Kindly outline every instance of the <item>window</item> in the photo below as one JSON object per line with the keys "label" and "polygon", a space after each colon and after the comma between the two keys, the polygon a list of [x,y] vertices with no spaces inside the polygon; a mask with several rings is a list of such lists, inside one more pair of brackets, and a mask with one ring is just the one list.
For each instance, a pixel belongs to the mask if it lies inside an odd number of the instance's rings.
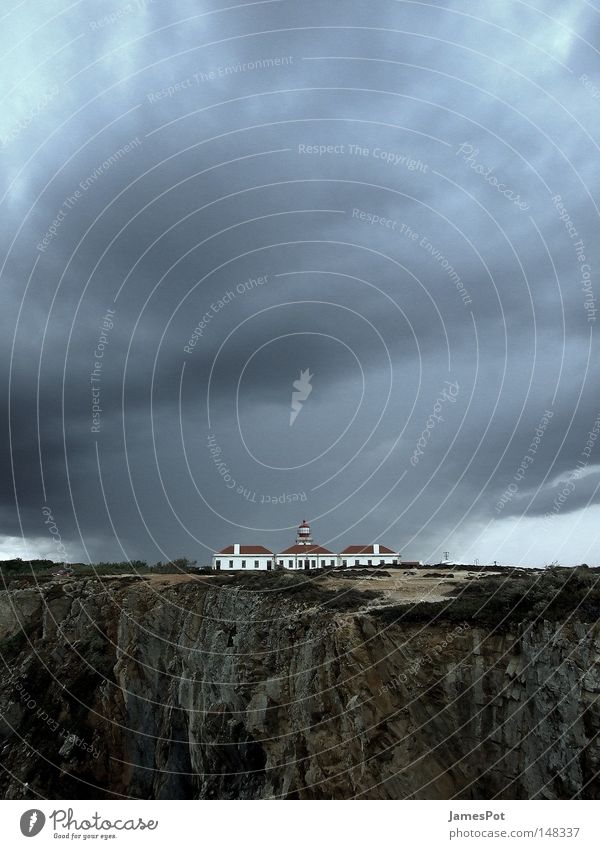
{"label": "window", "polygon": [[312,567],[315,568],[316,566],[316,560],[312,560]]}
{"label": "window", "polygon": [[241,564],[242,568],[246,568],[246,561],[244,560],[243,559]]}
{"label": "window", "polygon": [[355,560],[355,565],[359,565],[359,560]]}
{"label": "window", "polygon": [[229,560],[229,568],[233,568],[234,562],[233,560]]}
{"label": "window", "polygon": [[260,561],[256,560],[254,562],[254,568],[259,568],[259,562]]}
{"label": "window", "polygon": [[345,567],[347,566],[347,560],[342,560],[342,566]]}
{"label": "window", "polygon": [[370,566],[372,565],[372,561],[370,558],[368,561],[368,565]]}
{"label": "window", "polygon": [[283,566],[283,560],[279,560],[279,565],[282,566]]}
{"label": "window", "polygon": [[220,568],[221,564],[221,560],[216,560],[215,563],[216,567],[219,568]]}
{"label": "window", "polygon": [[289,560],[288,563],[289,568],[292,568],[293,566],[293,560]]}
{"label": "window", "polygon": [[323,559],[321,562],[321,567],[323,567],[327,564],[326,563]]}
{"label": "window", "polygon": [[380,565],[384,565],[385,563],[386,562],[382,559],[379,561]]}
{"label": "window", "polygon": [[330,561],[330,565],[333,566],[334,566],[334,561],[333,559]]}

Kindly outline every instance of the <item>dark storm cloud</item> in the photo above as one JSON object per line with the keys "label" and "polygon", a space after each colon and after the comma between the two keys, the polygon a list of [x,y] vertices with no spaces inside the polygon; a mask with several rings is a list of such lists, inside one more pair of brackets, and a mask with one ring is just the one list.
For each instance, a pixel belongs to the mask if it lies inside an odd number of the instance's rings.
{"label": "dark storm cloud", "polygon": [[[17,518],[8,451],[0,473],[8,484],[1,511],[6,552],[22,531],[34,551],[53,552],[41,519],[41,506],[50,502],[73,556],[162,558],[187,552],[204,560],[211,549],[237,538],[280,547],[306,512],[322,542],[385,540],[410,556],[428,558],[445,546],[485,559],[519,559],[524,549],[509,535],[538,537],[528,562],[554,560],[569,522],[597,503],[593,452],[585,473],[553,519],[547,520],[559,481],[573,474],[599,411],[593,388],[597,248],[596,169],[599,78],[596,13],[574,2],[477,10],[462,2],[441,4],[265,3],[227,11],[150,0],[111,5],[89,3],[10,14],[5,49],[21,42],[6,60],[7,107],[0,125],[5,182],[3,378],[8,378],[8,357],[20,308],[11,373],[11,450],[19,512]],[[496,510],[548,408],[554,414],[516,495]],[[314,374],[310,395],[292,427],[289,423],[292,383],[306,367]],[[565,558],[593,559],[595,536],[588,522]],[[235,487],[219,474],[207,444],[211,434]],[[99,431],[92,431],[92,386],[100,389]],[[459,387],[455,400],[439,400],[447,381]],[[108,310],[115,310],[108,333],[102,327]]]}

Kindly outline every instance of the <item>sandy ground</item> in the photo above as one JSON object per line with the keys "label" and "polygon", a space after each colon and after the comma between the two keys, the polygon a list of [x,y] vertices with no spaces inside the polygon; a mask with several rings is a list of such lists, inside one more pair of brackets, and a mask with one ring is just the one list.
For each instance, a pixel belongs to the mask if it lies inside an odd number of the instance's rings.
{"label": "sandy ground", "polygon": [[[324,579],[321,584],[324,588],[333,589],[373,590],[382,594],[382,598],[375,601],[369,600],[367,606],[385,606],[394,604],[411,603],[422,601],[433,602],[444,600],[457,587],[480,579],[480,576],[498,574],[493,572],[473,573],[465,571],[448,572],[441,577],[441,570],[431,570],[419,570],[410,574],[404,574],[403,570],[390,571],[389,576],[367,575],[350,578],[333,574]],[[157,574],[144,578],[155,589],[186,583],[211,581],[214,575],[166,574]],[[136,578],[135,573],[110,576],[105,574],[102,579],[115,578]]]}
{"label": "sandy ground", "polygon": [[[118,574],[107,574],[98,576],[99,580],[110,580],[138,578],[142,580],[146,580],[154,586],[178,584],[194,581],[209,580],[214,576],[209,575],[173,574],[167,574],[145,575],[141,576],[135,573],[120,573]],[[80,576],[75,575],[61,578],[64,580],[71,580],[76,579]],[[85,575],[84,578],[93,578],[93,575]]]}
{"label": "sandy ground", "polygon": [[[440,570],[430,570],[420,570],[414,574],[404,575],[402,571],[390,572],[390,577],[365,577],[351,579],[347,578],[336,579],[332,578],[327,579],[326,587],[339,589],[341,585],[350,586],[356,589],[383,591],[383,599],[373,604],[377,606],[424,601],[435,602],[445,599],[455,588],[479,579],[477,574],[464,571],[450,572],[442,577],[435,577],[441,574]],[[497,574],[486,571],[486,575]]]}
{"label": "sandy ground", "polygon": [[178,574],[166,574],[162,575],[158,574],[147,578],[153,587],[166,586],[191,582],[210,581],[213,576],[211,575],[202,575]]}
{"label": "sandy ground", "polygon": [[[363,576],[352,578],[331,575],[320,584],[328,589],[342,589],[373,590],[382,593],[382,599],[375,602],[369,602],[369,606],[378,606],[422,601],[435,602],[443,600],[457,587],[479,579],[479,574],[462,571],[453,572],[449,570],[447,575],[439,578],[440,570],[420,570],[412,574],[405,575],[402,570],[391,572],[389,577]],[[149,579],[153,587],[167,586],[192,581],[210,581],[213,576],[209,575],[196,576],[184,575],[155,575]],[[486,571],[486,575],[497,574]]]}

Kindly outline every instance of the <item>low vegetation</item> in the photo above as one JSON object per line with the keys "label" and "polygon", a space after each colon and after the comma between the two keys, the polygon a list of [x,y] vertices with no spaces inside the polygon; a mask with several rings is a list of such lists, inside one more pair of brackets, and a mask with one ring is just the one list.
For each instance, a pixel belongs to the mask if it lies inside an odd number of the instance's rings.
{"label": "low vegetation", "polygon": [[324,586],[324,580],[331,576],[332,571],[316,569],[309,573],[301,572],[277,571],[258,574],[239,572],[228,574],[214,574],[214,585],[235,588],[250,592],[279,594],[286,601],[290,600],[303,605],[315,606],[324,612],[334,610],[338,612],[354,610],[364,606],[367,602],[380,597],[380,593],[369,590],[357,590],[351,587],[335,589]]}
{"label": "low vegetation", "polygon": [[116,562],[101,562],[88,564],[80,563],[63,564],[44,559],[33,560],[29,561],[17,558],[10,560],[0,561],[0,576],[6,579],[31,577],[42,582],[49,580],[63,572],[71,572],[73,577],[88,577],[114,575],[135,574],[142,576],[150,576],[154,574],[165,574],[198,573],[195,562],[185,558],[179,558],[167,563],[159,562],[150,566],[146,561],[139,560]]}
{"label": "low vegetation", "polygon": [[456,623],[465,621],[499,629],[516,622],[527,622],[537,620],[565,621],[570,617],[583,622],[596,622],[600,617],[600,570],[581,566],[573,569],[556,567],[540,571],[517,570],[498,575],[487,575],[456,588],[447,600],[431,603],[422,602],[410,605],[397,605],[373,610],[373,614],[387,623],[441,621]]}
{"label": "low vegetation", "polygon": [[[589,568],[585,564],[574,568],[551,567],[541,570],[496,567],[494,575],[482,568],[467,581],[444,581],[450,594],[444,601],[407,603],[384,606],[372,605],[370,613],[385,623],[442,621],[456,623],[466,621],[499,630],[516,622],[543,620],[563,621],[571,617],[579,621],[594,622],[600,618],[600,568]],[[198,568],[194,562],[181,558],[167,563],[148,564],[144,561],[65,565],[46,560],[23,561],[19,559],[0,561],[0,580],[8,588],[27,586],[32,579],[37,583],[45,583],[58,578],[85,578],[127,575],[143,579],[158,574],[211,574],[210,586],[226,587],[251,593],[278,594],[285,600],[326,611],[347,612],[363,609],[376,601],[380,605],[384,598],[374,580],[369,589],[355,589],[350,581],[334,582],[339,578],[361,579],[374,574],[372,570],[334,571],[328,569],[305,572],[274,571],[266,573],[240,572],[220,573]],[[429,572],[429,577],[452,579],[453,572]],[[389,577],[390,571],[381,570],[380,577]]]}

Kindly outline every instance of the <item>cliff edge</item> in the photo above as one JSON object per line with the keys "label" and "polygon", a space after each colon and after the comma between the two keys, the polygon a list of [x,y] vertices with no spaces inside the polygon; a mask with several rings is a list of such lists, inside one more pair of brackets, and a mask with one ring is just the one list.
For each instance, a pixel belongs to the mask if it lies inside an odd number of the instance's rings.
{"label": "cliff edge", "polygon": [[421,605],[399,604],[376,580],[350,581],[330,576],[307,582],[301,575],[142,579],[132,577],[55,580],[39,586],[23,581],[0,593],[0,649],[4,667],[0,691],[0,791],[5,798],[336,798],[390,799],[599,798],[600,742],[600,625],[588,611],[559,619],[538,612],[492,620],[457,610],[449,580]]}

